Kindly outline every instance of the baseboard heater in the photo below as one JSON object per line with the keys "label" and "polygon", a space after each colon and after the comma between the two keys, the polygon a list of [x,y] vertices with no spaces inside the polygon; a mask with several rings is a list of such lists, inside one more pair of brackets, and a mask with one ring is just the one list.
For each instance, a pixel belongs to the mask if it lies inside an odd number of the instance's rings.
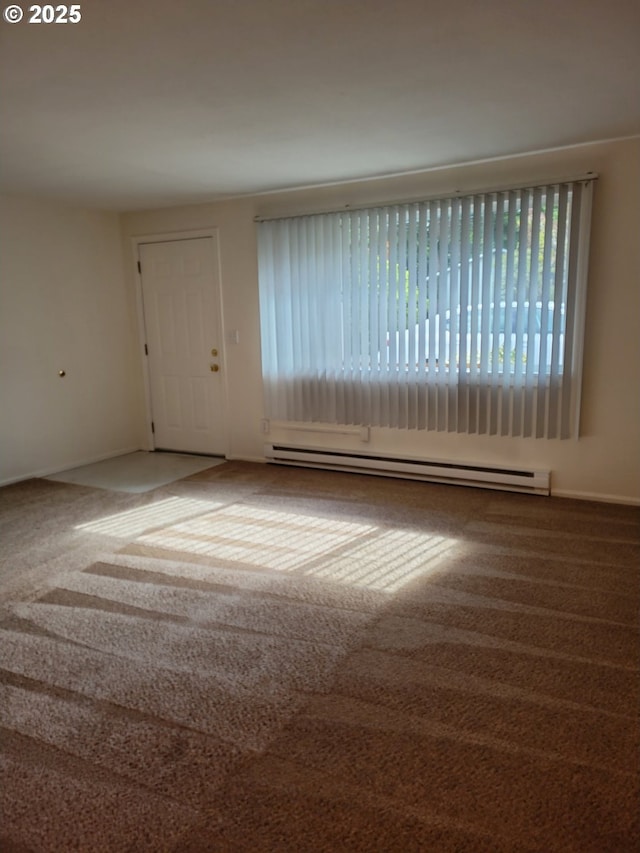
{"label": "baseboard heater", "polygon": [[337,450],[306,446],[278,444],[265,444],[265,455],[268,462],[299,467],[308,467],[418,480],[543,495],[550,495],[550,471],[528,470],[491,465],[410,458],[391,455]]}

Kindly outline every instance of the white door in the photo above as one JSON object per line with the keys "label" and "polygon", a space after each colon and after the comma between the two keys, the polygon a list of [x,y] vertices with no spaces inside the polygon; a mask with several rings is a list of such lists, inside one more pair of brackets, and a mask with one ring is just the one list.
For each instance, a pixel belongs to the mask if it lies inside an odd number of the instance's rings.
{"label": "white door", "polygon": [[216,241],[211,237],[140,244],[139,249],[149,380],[155,448],[216,455],[224,455],[226,447],[225,434],[223,366],[217,249]]}

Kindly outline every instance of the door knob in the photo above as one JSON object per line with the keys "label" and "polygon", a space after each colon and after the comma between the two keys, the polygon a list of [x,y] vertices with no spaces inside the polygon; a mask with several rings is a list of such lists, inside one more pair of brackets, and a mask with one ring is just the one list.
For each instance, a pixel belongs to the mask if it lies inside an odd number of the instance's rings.
{"label": "door knob", "polygon": [[218,364],[214,364],[210,365],[210,371],[213,372],[218,372],[219,370],[220,369]]}

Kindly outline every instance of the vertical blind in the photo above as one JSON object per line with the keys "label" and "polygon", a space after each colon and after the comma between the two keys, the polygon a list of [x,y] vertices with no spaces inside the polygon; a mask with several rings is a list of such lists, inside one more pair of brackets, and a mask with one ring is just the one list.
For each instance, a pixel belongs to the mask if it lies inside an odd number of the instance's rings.
{"label": "vertical blind", "polygon": [[258,231],[262,358],[266,416],[273,419],[550,438],[577,436],[579,410],[586,279],[591,207],[592,179],[566,183],[259,222]]}

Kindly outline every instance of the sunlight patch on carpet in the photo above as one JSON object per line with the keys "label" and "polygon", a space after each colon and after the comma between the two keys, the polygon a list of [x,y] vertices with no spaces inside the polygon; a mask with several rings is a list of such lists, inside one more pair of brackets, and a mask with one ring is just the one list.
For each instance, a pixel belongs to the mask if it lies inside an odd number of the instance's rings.
{"label": "sunlight patch on carpet", "polygon": [[373,526],[236,505],[174,525],[164,530],[151,532],[138,538],[138,543],[215,557],[222,560],[239,562],[279,571],[294,571],[312,560],[332,552],[353,540],[366,535],[375,530]]}
{"label": "sunlight patch on carpet", "polygon": [[457,544],[457,540],[440,536],[397,530],[379,531],[376,536],[365,543],[348,550],[322,566],[312,569],[305,573],[351,585],[392,593],[431,570],[452,547]]}
{"label": "sunlight patch on carpet", "polygon": [[195,554],[281,572],[297,573],[350,586],[392,593],[433,569],[436,564],[458,541],[441,536],[306,515],[235,505],[172,525],[166,529],[147,532],[137,539],[139,544]]}
{"label": "sunlight patch on carpet", "polygon": [[173,497],[134,509],[107,516],[94,521],[75,526],[76,530],[124,538],[131,538],[151,529],[161,527],[180,518],[202,514],[204,512],[210,512],[223,504],[207,501]]}

